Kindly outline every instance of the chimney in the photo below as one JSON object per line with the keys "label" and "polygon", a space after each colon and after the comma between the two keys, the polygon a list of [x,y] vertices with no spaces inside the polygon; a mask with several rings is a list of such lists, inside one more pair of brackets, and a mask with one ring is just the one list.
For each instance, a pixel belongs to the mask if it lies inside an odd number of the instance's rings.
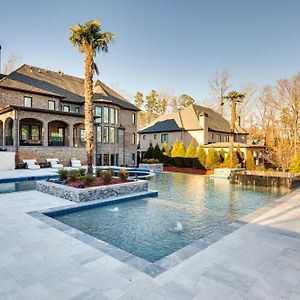
{"label": "chimney", "polygon": [[199,124],[201,128],[202,130],[203,128],[203,135],[201,139],[203,140],[198,142],[200,143],[198,144],[204,144],[202,145],[208,144],[208,114],[205,112],[201,112],[199,115]]}

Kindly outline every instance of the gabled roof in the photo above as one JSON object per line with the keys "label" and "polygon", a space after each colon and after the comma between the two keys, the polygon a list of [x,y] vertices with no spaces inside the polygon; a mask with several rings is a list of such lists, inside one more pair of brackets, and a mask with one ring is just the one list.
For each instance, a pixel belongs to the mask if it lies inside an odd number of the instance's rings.
{"label": "gabled roof", "polygon": [[[218,113],[211,109],[210,108],[198,105],[191,105],[181,110],[171,114],[166,114],[159,117],[155,120],[149,125],[145,128],[140,131],[142,133],[155,132],[155,129],[160,129],[162,128],[161,122],[166,121],[171,121],[176,124],[178,129],[187,131],[198,130],[202,130],[199,120],[199,116],[204,113],[207,118],[208,130],[211,131],[229,133],[230,131],[230,126],[229,122]],[[235,129],[235,133],[246,134],[248,133],[240,126],[236,125]],[[166,126],[166,132],[170,131]],[[160,124],[156,126],[157,122]],[[159,132],[163,132],[161,129]]]}
{"label": "gabled roof", "polygon": [[[84,104],[84,79],[77,77],[65,74],[61,72],[56,72],[24,64],[18,69],[8,75],[0,80],[0,87],[9,89],[20,90],[42,94],[60,98],[64,101],[72,103]],[[134,105],[100,81],[96,80],[94,83],[94,101],[100,101],[102,100],[106,102],[118,105],[125,109],[134,110],[138,111],[139,109]]]}
{"label": "gabled roof", "polygon": [[170,120],[166,120],[157,122],[151,126],[139,131],[139,133],[152,133],[169,132],[180,131],[183,129],[179,127],[175,120],[171,119]]}

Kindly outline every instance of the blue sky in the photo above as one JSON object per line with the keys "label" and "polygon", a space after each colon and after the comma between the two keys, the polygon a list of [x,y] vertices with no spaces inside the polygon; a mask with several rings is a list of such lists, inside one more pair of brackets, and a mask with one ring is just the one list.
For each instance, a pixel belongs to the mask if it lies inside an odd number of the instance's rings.
{"label": "blue sky", "polygon": [[4,63],[10,52],[16,52],[23,58],[21,62],[64,72],[77,76],[83,76],[83,57],[69,42],[69,27],[77,22],[82,23],[94,18],[101,18],[103,25],[103,30],[115,32],[116,38],[115,43],[111,45],[109,53],[98,55],[96,60],[100,69],[100,80],[133,94],[138,90],[148,93],[152,89],[169,89],[177,93],[188,93],[198,101],[208,97],[209,91],[209,82],[214,72],[228,69],[232,74],[232,87],[238,89],[242,84],[253,83],[258,85],[273,84],[279,78],[292,76],[300,70],[300,1],[296,0],[202,0],[127,0],[91,1],[63,0],[17,1],[0,1],[0,42],[2,46],[2,59]]}

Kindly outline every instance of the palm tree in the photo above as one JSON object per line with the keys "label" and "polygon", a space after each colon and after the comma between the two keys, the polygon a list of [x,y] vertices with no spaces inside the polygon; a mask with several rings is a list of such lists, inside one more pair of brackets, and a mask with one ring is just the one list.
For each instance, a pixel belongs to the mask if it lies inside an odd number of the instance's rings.
{"label": "palm tree", "polygon": [[233,161],[234,141],[234,134],[236,118],[236,105],[244,99],[245,95],[244,93],[240,93],[236,91],[230,91],[227,96],[224,96],[224,99],[226,99],[230,101],[231,109],[230,129],[230,142],[229,155],[229,159],[230,167],[233,167]]}
{"label": "palm tree", "polygon": [[93,174],[93,130],[94,126],[93,115],[93,76],[95,72],[98,74],[98,69],[94,61],[95,57],[98,51],[108,52],[108,45],[113,39],[113,34],[110,32],[101,33],[101,24],[100,20],[93,20],[83,25],[78,24],[74,27],[70,28],[71,32],[70,40],[74,46],[76,46],[80,52],[85,54],[85,79],[84,83],[85,93],[85,137],[87,157],[88,174]]}

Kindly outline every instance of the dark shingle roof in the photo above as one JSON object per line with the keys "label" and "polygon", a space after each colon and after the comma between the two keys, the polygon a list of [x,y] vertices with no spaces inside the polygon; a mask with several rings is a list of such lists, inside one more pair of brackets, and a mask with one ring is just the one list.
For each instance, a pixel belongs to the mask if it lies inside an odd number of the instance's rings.
{"label": "dark shingle roof", "polygon": [[139,131],[139,133],[154,133],[165,132],[180,131],[183,129],[179,127],[178,126],[175,120],[171,119],[170,120],[166,120],[158,122],[157,122],[151,126]]}
{"label": "dark shingle roof", "polygon": [[[60,98],[64,101],[74,103],[84,103],[84,79],[64,74],[61,72],[56,72],[48,70],[27,65],[23,65],[18,69],[5,77],[0,82],[0,87],[11,89],[30,91]],[[122,108],[139,111],[139,109],[120,95],[98,80],[94,81],[94,100],[109,102],[121,106]]]}
{"label": "dark shingle roof", "polygon": [[[203,112],[207,117],[208,130],[218,132],[230,133],[230,126],[229,122],[218,113],[211,109],[210,108],[198,105],[191,105],[181,110],[171,114],[166,114],[159,117],[151,124],[146,128],[139,132],[142,133],[151,128],[151,132],[155,132],[154,128],[157,123],[161,123],[165,121],[172,121],[179,128],[187,131],[192,130],[202,130],[199,121],[199,117]],[[246,131],[240,126],[235,126],[235,133],[239,133],[246,134]],[[161,130],[161,132],[167,131],[169,130]],[[158,127],[161,128],[161,126]]]}

